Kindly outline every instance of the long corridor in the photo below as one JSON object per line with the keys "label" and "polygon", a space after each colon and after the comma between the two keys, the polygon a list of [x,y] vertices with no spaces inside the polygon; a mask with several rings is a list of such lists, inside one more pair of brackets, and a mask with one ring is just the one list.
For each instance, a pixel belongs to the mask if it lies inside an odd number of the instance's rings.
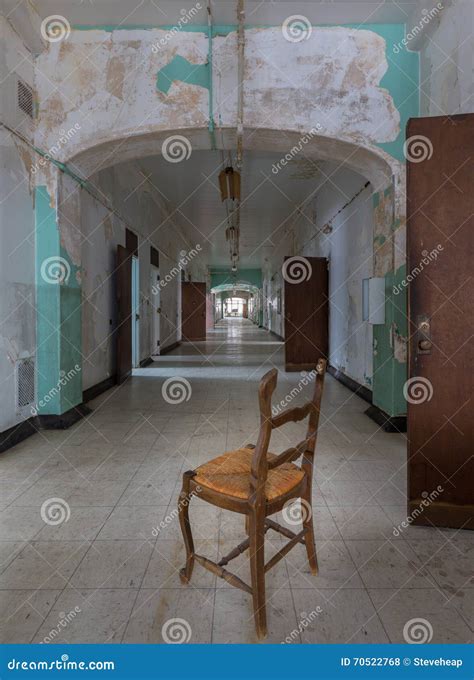
{"label": "long corridor", "polygon": [[[255,642],[251,598],[196,565],[190,586],[182,586],[177,575],[185,557],[176,510],[182,473],[223,452],[256,440],[259,422],[257,391],[259,378],[273,366],[281,370],[274,400],[278,404],[290,394],[292,407],[310,398],[311,390],[299,374],[283,372],[283,344],[245,319],[222,320],[203,342],[182,345],[89,404],[93,413],[67,431],[41,431],[1,456],[0,575],[0,642],[87,642],[162,643],[172,620],[183,619],[191,642],[238,643]],[[364,414],[367,404],[328,375],[326,380],[320,432],[315,459],[314,512],[320,575],[311,576],[303,546],[298,546],[267,575],[269,643],[402,642],[404,626],[412,619],[423,617],[432,624],[433,642],[468,642],[472,637],[472,533],[406,526],[406,455],[404,435],[386,434]],[[244,538],[244,518],[192,500],[190,514],[199,552],[215,560]],[[288,425],[273,436],[271,449],[277,453],[300,440],[304,423]],[[249,580],[245,553],[232,563],[233,571]],[[268,556],[283,543],[274,535],[265,542]]]}

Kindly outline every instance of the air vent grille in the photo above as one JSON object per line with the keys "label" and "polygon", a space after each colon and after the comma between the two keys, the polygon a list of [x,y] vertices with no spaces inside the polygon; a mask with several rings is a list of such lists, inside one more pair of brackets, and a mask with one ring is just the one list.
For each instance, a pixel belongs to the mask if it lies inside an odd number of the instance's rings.
{"label": "air vent grille", "polygon": [[34,403],[35,397],[35,365],[34,358],[30,357],[17,362],[17,408],[21,409]]}
{"label": "air vent grille", "polygon": [[34,119],[34,111],[33,90],[25,83],[21,80],[18,80],[17,87],[17,100],[19,109],[31,118]]}

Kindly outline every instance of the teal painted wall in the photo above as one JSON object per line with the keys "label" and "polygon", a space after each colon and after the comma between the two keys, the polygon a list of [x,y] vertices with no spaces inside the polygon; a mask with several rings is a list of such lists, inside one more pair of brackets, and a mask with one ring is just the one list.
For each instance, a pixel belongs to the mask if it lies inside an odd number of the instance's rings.
{"label": "teal painted wall", "polygon": [[[404,161],[403,148],[405,129],[408,118],[419,116],[419,53],[407,51],[401,42],[406,34],[405,24],[368,24],[349,24],[341,25],[348,28],[372,31],[383,38],[386,43],[386,57],[388,65],[387,71],[381,81],[380,86],[388,90],[400,115],[400,131],[397,139],[391,142],[378,144],[378,146],[400,161]],[[175,55],[171,61],[158,71],[156,85],[159,91],[167,93],[173,81],[180,81],[198,85],[208,89],[212,87],[209,64],[192,64],[180,55]],[[151,30],[155,29],[170,30],[177,28],[169,25],[100,25],[94,26],[76,25],[72,27],[77,30],[103,30],[109,32],[116,30]],[[224,35],[237,30],[237,25],[217,25],[212,27],[212,36]],[[208,35],[208,27],[204,25],[180,25],[182,32],[196,32]],[[322,24],[314,27],[331,27],[331,25]],[[278,28],[278,26],[269,25],[261,28]],[[257,28],[252,25],[246,25],[246,29]]]}
{"label": "teal painted wall", "polygon": [[253,285],[258,288],[262,288],[262,274],[261,269],[240,269],[235,273],[230,272],[228,268],[224,269],[219,269],[215,268],[210,270],[211,278],[211,289],[218,285],[227,284],[232,285],[239,282]]}
{"label": "teal painted wall", "polygon": [[81,288],[77,278],[78,269],[71,261],[67,253],[61,245],[56,209],[51,206],[51,199],[46,186],[38,186],[35,191],[36,293],[37,346],[36,359],[37,363],[36,408],[39,415],[51,414],[60,415],[82,402],[81,305]]}
{"label": "teal painted wall", "polygon": [[[400,285],[406,274],[405,264],[395,272],[390,270],[385,276],[385,324],[373,326],[373,403],[390,416],[400,416],[406,414],[406,403],[403,393],[403,386],[407,379],[406,344],[408,330],[406,289],[402,286],[403,293],[395,295],[393,291],[395,286]],[[399,224],[389,224],[385,226],[386,234],[379,233],[374,236],[374,249],[383,248],[386,242],[392,238],[392,233]],[[379,206],[381,199],[381,194],[374,194],[373,199],[374,210]],[[383,200],[393,200],[392,190],[384,192]]]}

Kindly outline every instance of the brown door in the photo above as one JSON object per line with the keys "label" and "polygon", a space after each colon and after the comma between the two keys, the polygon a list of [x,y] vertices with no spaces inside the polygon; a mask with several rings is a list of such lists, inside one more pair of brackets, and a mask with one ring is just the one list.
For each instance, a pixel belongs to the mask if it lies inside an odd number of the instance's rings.
{"label": "brown door", "polygon": [[197,341],[206,339],[206,283],[184,282],[182,284],[182,341]]}
{"label": "brown door", "polygon": [[132,363],[132,349],[131,345],[132,323],[131,319],[132,307],[132,257],[133,253],[122,246],[118,244],[117,251],[116,286],[117,308],[117,327],[116,331],[117,345],[117,381],[120,385],[131,373]]}
{"label": "brown door", "polygon": [[308,257],[286,257],[283,268],[284,280],[285,308],[284,317],[285,339],[285,366],[287,371],[311,370],[316,366],[318,359],[322,357],[326,358],[328,351],[328,266],[326,258]]}
{"label": "brown door", "polygon": [[409,343],[409,379],[405,385],[408,413],[408,469],[409,511],[417,524],[474,528],[473,346],[473,273],[474,251],[473,245],[474,223],[474,114],[447,117],[422,118],[410,120],[407,129],[407,156],[410,156],[410,137],[424,152],[408,165],[407,191],[408,203],[407,247],[408,253],[410,338]]}

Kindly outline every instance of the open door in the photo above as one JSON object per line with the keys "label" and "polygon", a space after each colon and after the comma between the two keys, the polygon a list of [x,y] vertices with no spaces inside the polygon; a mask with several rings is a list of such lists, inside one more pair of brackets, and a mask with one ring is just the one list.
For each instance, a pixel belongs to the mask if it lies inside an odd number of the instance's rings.
{"label": "open door", "polygon": [[186,282],[182,282],[182,341],[200,341],[206,339],[206,283]]}
{"label": "open door", "polygon": [[474,114],[411,119],[407,127],[407,151],[415,136],[425,149],[424,159],[408,163],[407,189],[408,205],[407,239],[409,286],[409,378],[405,386],[408,411],[408,466],[409,512],[416,524],[443,526],[457,528],[474,528],[473,347],[474,314],[472,300],[474,249],[473,243],[474,223],[473,195],[474,183]]}
{"label": "open door", "polygon": [[117,326],[116,330],[117,348],[117,355],[116,359],[117,367],[117,381],[120,385],[131,373],[132,367],[132,259],[133,253],[122,246],[118,244],[117,252],[116,287],[117,309]]}
{"label": "open door", "polygon": [[284,322],[285,334],[285,371],[313,370],[316,366],[319,358],[327,358],[328,352],[328,264],[326,258],[310,257],[300,257],[294,258],[286,257],[284,266],[285,294]]}

